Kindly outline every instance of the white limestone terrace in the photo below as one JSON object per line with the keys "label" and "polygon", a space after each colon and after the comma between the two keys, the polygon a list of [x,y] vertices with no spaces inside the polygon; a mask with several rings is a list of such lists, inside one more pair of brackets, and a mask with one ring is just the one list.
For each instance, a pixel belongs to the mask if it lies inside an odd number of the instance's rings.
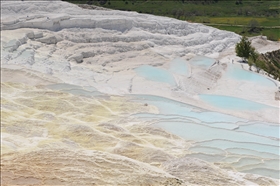
{"label": "white limestone terrace", "polygon": [[[276,107],[279,103],[274,100],[274,96],[277,86],[268,88],[260,85],[255,81],[245,81],[235,80],[226,76],[232,59],[236,60],[236,56],[232,56],[232,50],[241,37],[231,32],[223,31],[214,28],[175,19],[132,12],[127,12],[112,10],[93,10],[83,9],[75,5],[64,2],[56,1],[3,1],[1,8],[1,60],[2,68],[14,68],[13,64],[18,68],[26,68],[57,78],[59,82],[88,86],[92,86],[104,93],[121,95],[126,94],[142,94],[159,95],[206,108],[250,119],[265,120],[278,123],[277,111],[267,111],[259,114],[225,110],[213,107],[198,99],[198,94],[216,94],[237,97]],[[180,58],[188,63],[189,74],[185,75],[170,72],[175,80],[175,84],[169,84],[165,82],[151,81],[148,77],[143,77],[136,72],[136,68],[146,65],[152,66],[164,70],[168,70],[171,64],[170,62],[176,58]],[[208,68],[202,68],[187,61],[196,56],[209,56],[221,61],[223,66],[215,64],[213,60]]]}
{"label": "white limestone terrace", "polygon": [[[6,176],[2,177],[6,183],[61,184],[69,183],[84,185],[94,182],[98,185],[116,183],[116,176],[125,172],[118,184],[135,185],[140,178],[144,185],[208,185],[276,185],[279,181],[279,167],[275,166],[279,161],[278,151],[279,133],[279,103],[273,97],[279,83],[263,75],[248,71],[246,64],[240,64],[234,52],[234,46],[241,39],[239,35],[198,24],[157,16],[111,10],[88,10],[69,3],[57,1],[1,1],[1,89],[1,112],[4,160],[3,169]],[[279,43],[270,42],[262,38],[254,38],[253,43],[259,52],[269,51],[279,47]],[[24,171],[30,166],[39,171],[35,177]],[[109,173],[107,166],[117,168]],[[72,165],[72,159],[77,159],[76,165]],[[52,175],[53,168],[58,166],[56,172]],[[42,160],[51,163],[42,165]],[[91,166],[84,166],[85,160]]]}
{"label": "white limestone terrace", "polygon": [[222,51],[230,46],[234,45],[238,41],[239,36],[230,32],[226,32],[199,24],[195,24],[164,17],[141,14],[134,12],[125,12],[113,10],[109,11],[105,10],[91,10],[83,9],[65,2],[51,2],[45,1],[39,2],[35,1],[24,1],[19,3],[7,2],[3,1],[1,11],[1,30],[8,30],[22,28],[29,28],[44,29],[52,31],[59,31],[63,29],[78,28],[102,29],[109,30],[116,33],[113,37],[108,34],[99,37],[89,36],[77,39],[73,38],[73,42],[87,43],[106,42],[136,42],[148,40],[157,45],[179,45],[185,48],[197,46],[202,46],[197,50],[191,50],[197,54],[204,54]]}

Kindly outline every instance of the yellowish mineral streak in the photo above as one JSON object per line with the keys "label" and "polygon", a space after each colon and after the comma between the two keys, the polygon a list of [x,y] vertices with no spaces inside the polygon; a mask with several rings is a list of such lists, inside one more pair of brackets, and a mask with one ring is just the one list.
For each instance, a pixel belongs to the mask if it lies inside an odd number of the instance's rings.
{"label": "yellowish mineral streak", "polygon": [[146,123],[129,115],[142,112],[157,113],[155,106],[131,102],[124,97],[115,96],[100,98],[78,96],[55,90],[46,89],[41,86],[32,86],[19,82],[1,82],[1,181],[2,185],[133,185],[214,185],[242,185],[255,182],[255,183],[274,184],[274,182],[266,178],[259,179],[258,177],[249,177],[244,180],[244,175],[239,176],[240,180],[230,177],[229,173],[204,162],[199,164],[199,160],[188,160],[188,165],[180,163],[183,167],[173,165],[174,160],[182,157],[187,153],[190,143],[176,136],[169,134],[162,130],[153,128]]}
{"label": "yellowish mineral streak", "polygon": [[[1,134],[2,138],[1,151],[1,180],[3,184],[37,184],[41,185],[56,184],[71,184],[75,185],[92,184],[145,184],[152,184],[177,183],[177,179],[166,172],[142,162],[158,164],[169,159],[173,156],[164,152],[164,147],[176,146],[173,138],[165,139],[167,146],[163,140],[155,139],[152,134],[142,133],[140,127],[136,134],[129,131],[135,128],[137,121],[129,122],[127,117],[131,114],[139,112],[156,112],[155,107],[129,102],[123,97],[102,98],[98,99],[78,96],[63,92],[35,87],[20,83],[1,82]],[[161,157],[153,159],[147,157],[153,154]],[[187,143],[181,140],[182,144],[187,147]],[[147,127],[143,124],[142,129]]]}

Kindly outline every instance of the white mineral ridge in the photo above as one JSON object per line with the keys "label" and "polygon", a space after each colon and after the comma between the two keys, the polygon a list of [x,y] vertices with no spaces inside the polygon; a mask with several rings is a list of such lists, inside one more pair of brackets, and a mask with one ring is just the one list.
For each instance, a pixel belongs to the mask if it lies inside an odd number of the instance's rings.
{"label": "white mineral ridge", "polygon": [[[2,135],[1,178],[4,184],[34,184],[45,185],[58,184],[89,185],[93,184],[102,185],[228,185],[276,185],[278,180],[250,174],[240,173],[233,170],[228,171],[201,160],[184,157],[190,146],[190,142],[161,130],[149,126],[144,122],[126,117],[136,113],[159,113],[159,107],[129,102],[124,95],[133,94],[141,94],[161,96],[197,106],[214,111],[229,114],[249,120],[260,120],[266,122],[279,123],[279,102],[275,101],[274,94],[278,86],[277,82],[263,75],[275,85],[271,86],[264,86],[255,81],[237,80],[227,76],[229,70],[234,67],[241,68],[234,53],[234,46],[240,39],[239,35],[198,24],[190,23],[170,18],[137,13],[112,10],[88,10],[69,3],[57,1],[1,1],[1,117]],[[272,109],[257,111],[233,111],[215,107],[200,100],[199,94],[231,96],[267,105]],[[44,85],[64,83],[81,86],[107,94],[108,98],[90,98],[54,90],[46,89]],[[280,48],[278,44],[258,37],[253,40],[258,51],[265,52]],[[152,69],[167,75],[158,81],[137,73],[138,67]],[[202,56],[215,58],[208,68],[195,65],[192,61]],[[184,60],[188,74],[181,74],[182,69],[172,65],[178,63],[174,59]],[[215,60],[221,62],[214,64]],[[244,63],[243,68],[248,68]]]}
{"label": "white mineral ridge", "polygon": [[[111,10],[87,10],[65,2],[31,1],[16,2],[4,1],[1,8],[1,35],[2,49],[1,62],[3,66],[14,64],[56,77],[67,83],[95,87],[102,92],[112,94],[144,94],[159,95],[211,109],[210,107],[196,99],[196,95],[206,93],[234,96],[278,107],[278,102],[274,100],[274,94],[277,88],[258,87],[254,91],[255,83],[242,83],[244,89],[240,89],[240,81],[230,80],[221,76],[232,60],[238,60],[234,54],[234,47],[241,37],[231,32],[223,31],[210,27],[169,18],[136,13]],[[209,69],[197,69],[192,65],[188,79],[172,73],[176,81],[177,91],[165,83],[152,82],[137,75],[134,69],[142,65],[156,66],[163,69],[167,69],[171,60],[178,58],[188,60],[197,55],[213,57],[226,65],[222,68],[216,66],[208,73]],[[251,115],[247,113],[241,112],[232,114],[253,119],[263,119],[274,122],[278,122],[279,118],[271,117],[272,114],[276,115],[279,113],[272,112]],[[269,45],[265,47],[265,51],[269,51]],[[230,113],[221,109],[217,111]],[[280,47],[274,44],[274,48]]]}

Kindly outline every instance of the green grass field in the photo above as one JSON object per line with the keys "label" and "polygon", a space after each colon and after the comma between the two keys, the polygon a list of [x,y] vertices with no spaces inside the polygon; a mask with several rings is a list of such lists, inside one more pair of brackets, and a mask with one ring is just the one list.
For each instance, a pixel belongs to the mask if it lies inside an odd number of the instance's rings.
{"label": "green grass field", "polygon": [[[280,22],[279,16],[280,14],[280,10],[279,1],[265,0],[237,0],[233,1],[223,0],[205,0],[201,1],[193,0],[192,1],[188,0],[66,0],[73,3],[82,4],[89,3],[94,5],[101,6],[108,8],[129,11],[136,11],[140,13],[145,13],[176,18],[177,19],[200,23],[204,23],[217,28],[234,32],[238,34],[249,36],[260,35],[262,34],[273,40],[280,40],[279,30]],[[255,19],[262,28],[258,33],[243,32],[243,27],[246,27],[252,19]],[[224,24],[219,26],[213,24]]]}
{"label": "green grass field", "polygon": [[280,26],[280,23],[279,18],[267,17],[206,17],[196,16],[194,20],[191,21],[198,22],[202,22],[203,20],[207,20],[210,22],[208,23],[219,24],[238,25],[246,25],[253,19],[257,20],[261,26],[265,26],[269,27]]}
{"label": "green grass field", "polygon": [[228,26],[222,26],[218,25],[216,26],[211,26],[222,30],[224,30],[231,31],[241,35],[250,36],[254,36],[261,35],[268,36],[266,37],[270,40],[276,41],[279,40],[280,36],[280,34],[279,29],[275,29],[267,28],[262,29],[259,33],[247,33],[249,32],[241,33],[244,31],[243,28],[244,27]]}
{"label": "green grass field", "polygon": [[[249,36],[264,35],[268,37],[268,39],[275,41],[280,40],[280,22],[278,18],[262,17],[195,17],[189,20],[192,22],[203,23],[216,28],[223,30],[231,31],[241,35]],[[247,28],[249,23],[252,19],[256,20],[259,24],[260,28],[261,28],[259,32],[253,33],[249,33],[246,28]],[[223,25],[218,25],[218,24],[222,24]]]}

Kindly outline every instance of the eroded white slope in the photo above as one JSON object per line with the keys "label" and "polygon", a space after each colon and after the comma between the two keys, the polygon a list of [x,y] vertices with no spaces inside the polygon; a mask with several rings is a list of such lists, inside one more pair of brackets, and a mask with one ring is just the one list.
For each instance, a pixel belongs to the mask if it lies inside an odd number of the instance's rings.
{"label": "eroded white slope", "polygon": [[[236,34],[201,25],[164,17],[111,10],[87,10],[71,4],[57,1],[53,2],[32,2],[24,1],[22,2],[3,2],[1,9],[1,41],[2,52],[1,59],[2,67],[9,68],[14,65],[44,73],[68,83],[95,87],[102,92],[112,94],[146,94],[159,95],[208,108],[231,114],[231,111],[211,107],[198,99],[197,94],[215,94],[233,96],[277,107],[279,103],[274,100],[274,93],[277,89],[276,85],[269,88],[261,86],[256,82],[233,80],[226,76],[233,56],[225,57],[228,52],[232,50],[240,37]],[[201,68],[188,62],[189,75],[185,76],[171,72],[169,76],[173,76],[175,80],[171,85],[165,82],[152,81],[136,73],[135,69],[144,65],[148,65],[165,70],[169,70],[170,62],[179,57],[184,60],[189,60],[197,55],[208,56],[220,59],[224,66],[220,64],[205,68]],[[242,111],[233,114],[251,119],[266,120],[278,123],[278,118],[270,116],[277,115],[277,111],[254,114]],[[257,93],[251,87],[256,87]]]}
{"label": "eroded white slope", "polygon": [[[145,121],[133,116],[134,113],[146,112],[151,114],[159,112],[155,106],[132,102],[129,98],[113,96],[94,97],[86,97],[47,88],[41,84],[52,84],[42,73],[40,77],[32,77],[41,80],[29,87],[28,82],[16,83],[6,79],[1,82],[1,183],[5,185],[89,185],[93,184],[100,185],[219,185],[277,185],[277,180],[257,175],[240,173],[233,170],[225,170],[199,159],[184,157],[191,152],[189,148],[193,142],[181,138],[149,125],[150,121]],[[22,71],[21,79],[31,80],[30,73]],[[16,70],[7,72],[16,76],[21,72]]]}
{"label": "eroded white slope", "polygon": [[[76,33],[76,35],[69,36],[64,39],[74,42],[85,43],[110,42],[136,42],[148,40],[155,45],[178,45],[184,48],[186,53],[188,47],[197,54],[204,54],[208,53],[219,52],[226,48],[235,44],[239,38],[236,34],[222,31],[209,27],[198,24],[192,24],[174,19],[149,15],[134,13],[136,12],[124,12],[112,10],[108,11],[96,10],[88,10],[63,2],[51,2],[45,1],[43,2],[22,2],[18,3],[6,2],[2,2],[1,13],[1,30],[8,30],[22,28],[32,28],[45,29],[53,31],[59,31],[66,28],[88,28],[95,29],[99,28],[107,30],[111,30],[111,35],[105,32],[101,35],[93,29],[91,34]],[[77,30],[72,30],[72,32],[77,32]],[[83,38],[78,36],[83,34]],[[195,46],[201,46],[194,49]]]}
{"label": "eroded white slope", "polygon": [[[132,115],[136,113],[160,113],[164,104],[154,105],[146,100],[136,104],[123,95],[130,94],[146,94],[166,97],[215,111],[219,111],[252,120],[278,121],[276,103],[273,96],[276,86],[264,86],[253,80],[228,78],[229,71],[236,66],[226,55],[232,51],[240,37],[234,33],[222,31],[213,28],[174,19],[136,13],[110,10],[87,10],[68,3],[56,1],[49,2],[45,1],[7,1],[1,3],[1,66],[2,90],[1,99],[2,149],[3,181],[7,184],[63,184],[67,183],[82,184],[110,184],[115,183],[131,185],[137,184],[170,185],[201,185],[205,184],[222,185],[261,185],[276,184],[277,180],[264,177],[223,170],[213,165],[196,159],[185,157],[190,152],[189,148],[194,142],[183,139],[151,126],[156,120],[144,121]],[[200,99],[200,94],[217,94],[236,97],[270,106],[269,109],[253,111],[247,110],[235,111],[215,107],[206,103]],[[193,109],[186,113],[171,105],[164,114],[189,114],[199,113],[201,109]],[[68,93],[47,89],[46,84],[67,83],[54,85],[69,87]],[[201,58],[195,62],[197,55],[205,55],[221,60],[221,64],[215,63],[215,59]],[[114,93],[122,96],[108,98]],[[76,85],[83,86],[83,88],[69,88]],[[56,167],[55,175],[51,174],[53,167]],[[43,164],[42,160],[47,161],[49,165]],[[54,156],[59,152],[56,161]],[[121,177],[117,182],[113,179]],[[31,176],[32,171],[37,173]],[[218,118],[210,118],[214,121]],[[81,176],[79,180],[74,179]]]}

